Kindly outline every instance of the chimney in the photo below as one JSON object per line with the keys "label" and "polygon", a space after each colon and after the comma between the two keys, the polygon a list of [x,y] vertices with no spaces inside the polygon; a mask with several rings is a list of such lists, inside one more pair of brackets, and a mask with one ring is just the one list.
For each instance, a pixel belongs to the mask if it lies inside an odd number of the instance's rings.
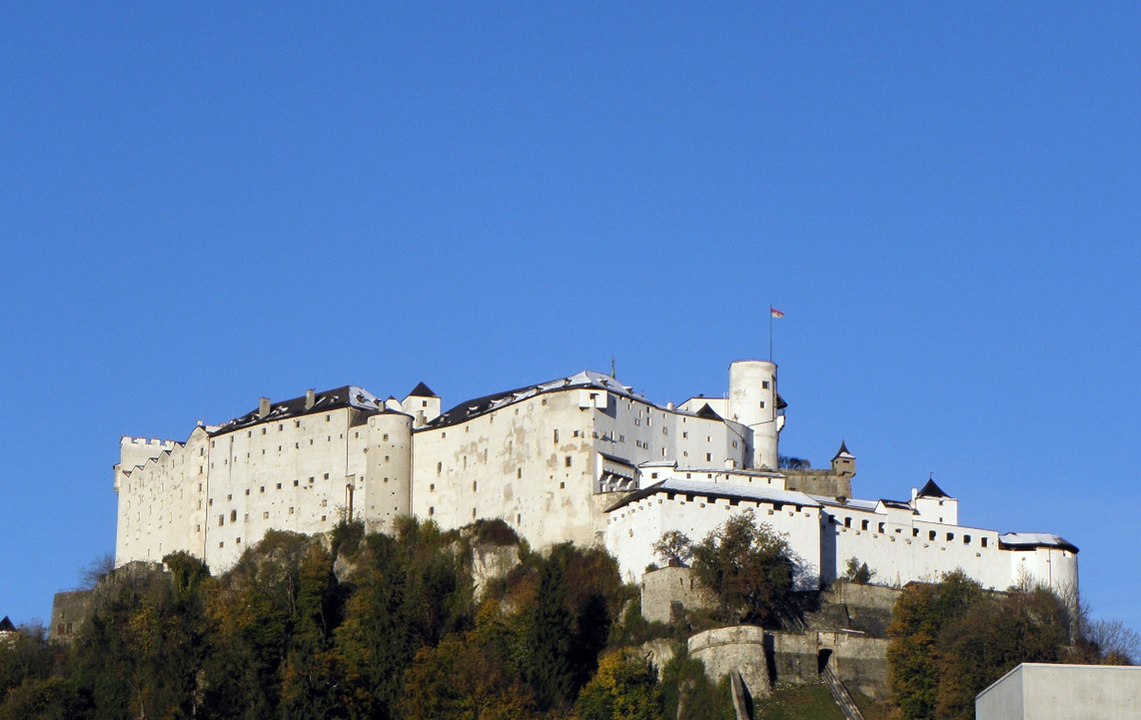
{"label": "chimney", "polygon": [[305,406],[305,410],[311,410],[315,403],[315,393],[313,389],[308,389],[306,392]]}
{"label": "chimney", "polygon": [[263,419],[268,416],[271,408],[269,397],[259,397],[258,415],[259,419]]}

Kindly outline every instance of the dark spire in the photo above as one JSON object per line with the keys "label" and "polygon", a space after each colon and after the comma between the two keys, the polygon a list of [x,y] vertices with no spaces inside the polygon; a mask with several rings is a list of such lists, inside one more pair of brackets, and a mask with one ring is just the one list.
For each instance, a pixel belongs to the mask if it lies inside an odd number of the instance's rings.
{"label": "dark spire", "polygon": [[720,420],[722,419],[716,411],[706,402],[696,413],[696,416],[706,419]]}
{"label": "dark spire", "polygon": [[424,382],[420,382],[409,394],[408,397],[415,397],[438,398],[439,396],[430,389]]}
{"label": "dark spire", "polygon": [[834,460],[839,457],[847,455],[847,456],[854,457],[850,452],[846,446],[846,441],[842,439],[842,442],[840,447],[833,459]]}
{"label": "dark spire", "polygon": [[918,491],[917,496],[920,497],[950,497],[935,483],[933,479],[929,479],[925,485]]}

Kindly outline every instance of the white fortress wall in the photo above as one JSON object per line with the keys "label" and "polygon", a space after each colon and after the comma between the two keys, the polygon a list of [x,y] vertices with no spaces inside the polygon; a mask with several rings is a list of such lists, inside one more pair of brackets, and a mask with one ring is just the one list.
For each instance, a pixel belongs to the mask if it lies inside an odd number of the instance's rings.
{"label": "white fortress wall", "polygon": [[716,497],[714,493],[702,494],[703,487],[690,483],[686,489],[653,490],[638,494],[626,504],[610,512],[606,538],[607,549],[617,558],[623,579],[634,583],[651,563],[661,563],[652,547],[666,530],[678,530],[697,543],[735,514],[751,510],[758,523],[766,524],[785,537],[801,562],[804,572],[797,578],[800,589],[816,588],[819,583],[820,529],[820,507],[809,498],[799,493],[787,493],[788,503],[776,500]]}
{"label": "white fortress wall", "polygon": [[365,454],[366,468],[363,474],[356,474],[355,483],[346,483],[346,508],[351,505],[353,520],[363,520],[369,531],[392,532],[395,518],[412,513],[411,498],[413,442],[412,430],[413,418],[402,413],[389,411],[368,417],[368,443]]}
{"label": "white fortress wall", "polygon": [[[181,549],[190,550],[198,503],[198,483],[205,480],[206,452],[205,446],[206,432],[198,427],[185,444],[162,440],[159,453],[147,452],[156,446],[155,442],[124,437],[121,442],[121,462],[115,467],[116,489],[119,496],[115,556],[117,566],[132,560],[160,560],[163,555]],[[143,457],[143,452],[151,456],[140,465],[131,465]]]}
{"label": "white fortress wall", "polygon": [[1005,548],[997,531],[912,519],[909,513],[897,515],[826,506],[823,540],[826,549],[823,560],[834,557],[834,563],[822,562],[822,578],[827,583],[844,574],[848,560],[853,558],[866,563],[875,574],[874,582],[900,586],[912,581],[937,581],[946,573],[959,569],[988,589],[1004,590],[1023,579],[1061,591],[1077,584],[1077,561],[1073,552],[1056,548],[1014,550]]}
{"label": "white fortress wall", "polygon": [[346,485],[355,484],[357,475],[363,476],[368,432],[367,419],[357,409],[343,407],[259,424],[212,437],[203,542],[207,563],[214,569],[230,568],[249,544],[257,542],[270,528],[305,533],[321,533],[332,529],[348,505]]}
{"label": "white fortress wall", "polygon": [[602,522],[592,499],[595,477],[593,422],[596,404],[605,404],[608,392],[597,393],[593,399],[582,388],[545,392],[510,403],[458,423],[423,429],[414,434],[412,512],[421,519],[432,519],[445,529],[460,527],[478,518],[502,518],[536,546],[569,540],[586,545],[595,543],[594,531]]}

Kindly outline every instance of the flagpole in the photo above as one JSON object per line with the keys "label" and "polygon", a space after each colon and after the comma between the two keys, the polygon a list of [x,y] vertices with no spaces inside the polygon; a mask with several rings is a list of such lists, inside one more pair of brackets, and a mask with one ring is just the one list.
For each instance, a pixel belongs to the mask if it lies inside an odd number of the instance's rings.
{"label": "flagpole", "polygon": [[770,305],[769,324],[769,362],[772,363],[773,353],[773,314]]}

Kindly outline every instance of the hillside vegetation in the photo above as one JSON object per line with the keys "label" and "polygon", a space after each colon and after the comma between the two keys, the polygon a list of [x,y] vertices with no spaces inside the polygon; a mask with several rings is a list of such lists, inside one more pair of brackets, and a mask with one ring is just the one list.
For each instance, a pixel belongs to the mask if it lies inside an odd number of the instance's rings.
{"label": "hillside vegetation", "polygon": [[[773,626],[789,608],[794,565],[781,539],[750,520],[731,520],[695,545],[682,535],[662,538],[662,559],[694,559],[694,572],[717,596],[718,607],[665,626],[642,618],[637,587],[621,584],[616,563],[603,549],[558,545],[542,553],[531,552],[502,521],[481,521],[460,530],[443,532],[434,524],[403,518],[393,534],[366,534],[360,525],[342,524],[323,538],[271,531],[227,572],[214,576],[202,562],[182,552],[167,556],[161,569],[122,567],[101,580],[91,598],[92,613],[67,646],[47,643],[43,628],[25,628],[9,642],[0,643],[0,720],[31,718],[94,720],[129,718],[325,718],[397,720],[506,720],[514,717],[562,720],[733,720],[728,681],[710,682],[701,663],[686,657],[684,639],[700,628],[749,622]],[[972,718],[974,694],[1021,661],[1125,661],[1137,638],[1092,631],[1072,607],[1044,590],[1016,589],[1001,595],[986,592],[959,574],[936,584],[910,586],[903,591],[890,626],[891,707],[863,703],[878,715],[927,720]],[[760,718],[824,718],[836,711],[823,685],[782,687],[755,708]],[[672,648],[674,658],[652,668],[644,642]],[[488,557],[511,559],[485,578]]]}

